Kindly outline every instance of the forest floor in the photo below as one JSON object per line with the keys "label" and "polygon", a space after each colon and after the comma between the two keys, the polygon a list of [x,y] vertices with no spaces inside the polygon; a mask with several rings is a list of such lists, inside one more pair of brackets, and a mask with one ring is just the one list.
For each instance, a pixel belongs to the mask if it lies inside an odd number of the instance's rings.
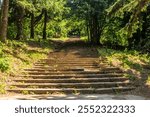
{"label": "forest floor", "polygon": [[0,42],[0,95],[3,96],[9,95],[13,95],[15,94],[10,94],[6,92],[5,87],[6,87],[8,82],[9,82],[13,79],[18,75],[22,73],[25,68],[31,68],[35,62],[41,59],[47,58],[49,52],[53,51],[53,47],[51,43],[51,42],[43,40],[36,40],[31,39],[29,40],[23,41],[11,40],[7,40],[9,41],[5,44]]}
{"label": "forest floor", "polygon": [[[72,96],[72,99],[150,99],[150,88],[148,74],[149,76],[149,69],[144,69],[144,73],[143,71],[140,75],[139,72],[136,74],[129,72],[129,70],[123,70],[126,72],[131,75],[128,75],[127,77],[131,78],[131,76],[132,74],[132,78],[133,78],[133,75],[138,75],[142,76],[137,78],[138,79],[134,79],[134,85],[135,83],[136,88],[135,90],[120,94],[121,95],[83,95],[77,96],[67,95],[69,96],[63,95],[53,95],[45,96],[38,95],[40,96],[27,95],[12,93],[8,93],[0,95],[1,98],[0,99],[71,99]],[[89,46],[88,44],[83,41],[80,41],[79,38],[70,38],[70,39],[64,42],[64,41],[57,40],[51,41],[55,48],[54,52],[50,52],[49,57],[53,57],[58,58],[61,56],[67,56],[68,58],[72,58],[75,56],[72,54],[77,54],[78,56],[85,57],[93,57],[98,58],[102,56],[103,52],[98,50],[102,50],[102,48],[97,47],[93,46]],[[120,67],[116,61],[118,60],[115,57],[113,61],[116,63],[114,64],[112,63],[114,62],[108,63],[114,66]],[[107,53],[107,54],[103,57],[105,57],[109,60],[110,58]],[[61,54],[54,54],[58,52]],[[106,57],[107,55],[108,57],[108,58]],[[130,71],[135,71],[133,70],[132,70]],[[66,53],[65,55],[63,54]],[[34,64],[33,62],[32,64]],[[122,67],[121,69],[123,69]],[[111,57],[112,59],[112,56]]]}

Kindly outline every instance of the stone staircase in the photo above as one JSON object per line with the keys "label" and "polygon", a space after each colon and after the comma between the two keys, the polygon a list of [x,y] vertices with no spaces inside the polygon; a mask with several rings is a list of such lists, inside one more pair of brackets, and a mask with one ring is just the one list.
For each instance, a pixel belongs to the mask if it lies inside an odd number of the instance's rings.
{"label": "stone staircase", "polygon": [[64,52],[62,56],[61,53],[63,52],[54,52],[56,53],[50,55],[48,59],[42,59],[35,63],[33,68],[31,69],[26,69],[24,70],[24,74],[17,77],[10,83],[9,84],[9,88],[8,86],[7,91],[11,92],[27,94],[81,94],[103,94],[114,93],[118,93],[131,90],[134,89],[131,82],[126,77],[125,79],[124,74],[119,68],[113,67],[108,65],[106,59],[100,59],[97,57],[82,57],[75,54],[77,53],[71,53],[72,56],[68,55]]}

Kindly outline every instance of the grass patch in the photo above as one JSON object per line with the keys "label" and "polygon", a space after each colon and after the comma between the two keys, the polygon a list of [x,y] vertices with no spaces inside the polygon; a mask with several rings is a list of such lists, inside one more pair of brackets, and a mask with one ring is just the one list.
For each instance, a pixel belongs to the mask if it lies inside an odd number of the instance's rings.
{"label": "grass patch", "polygon": [[125,78],[126,77],[130,79],[130,80],[135,81],[139,79],[143,79],[147,82],[149,78],[147,77],[148,75],[148,70],[143,66],[150,66],[150,56],[147,54],[141,54],[140,52],[133,50],[135,51],[126,51],[128,50],[122,51],[116,50],[104,48],[99,48],[98,51],[99,55],[102,59],[106,58],[106,59],[110,65],[120,68],[124,71],[126,72]]}
{"label": "grass patch", "polygon": [[141,66],[146,65],[150,65],[150,56],[147,54],[140,54],[139,52],[135,51],[126,51],[128,50],[123,51],[119,51],[111,49],[110,49],[100,48],[102,49],[98,49],[99,55],[102,57],[108,58],[107,59],[109,63],[110,64],[115,66],[120,67],[125,70],[134,69],[140,72],[144,71],[143,70],[143,67]]}
{"label": "grass patch", "polygon": [[33,63],[40,59],[46,58],[49,52],[52,51],[53,48],[51,43],[47,40],[48,41],[39,40],[41,41],[33,40],[30,39],[26,41],[16,41],[12,40],[7,42],[7,44],[2,44],[1,42],[2,48],[0,50],[0,57],[1,55],[0,62],[0,71],[3,72],[7,72],[7,74],[16,74],[24,68],[26,68],[31,67]]}
{"label": "grass patch", "polygon": [[0,83],[0,94],[5,94],[6,93],[5,86],[6,88],[6,84],[4,83]]}
{"label": "grass patch", "polygon": [[[53,47],[50,41],[48,40],[37,40],[29,39],[25,41],[21,40],[23,41],[8,40],[6,44],[0,42],[0,93],[5,93],[6,81],[10,79],[7,79],[13,76],[21,74],[24,68],[31,68],[33,64],[34,63],[40,59],[48,58],[47,57],[48,53],[53,50]],[[4,79],[2,83],[1,79],[2,81],[1,77],[7,77],[6,80],[5,82]],[[26,95],[26,92],[25,93]]]}
{"label": "grass patch", "polygon": [[5,87],[6,89],[6,82],[5,84],[6,79],[5,78],[1,78],[0,81],[0,94],[5,94],[6,92]]}

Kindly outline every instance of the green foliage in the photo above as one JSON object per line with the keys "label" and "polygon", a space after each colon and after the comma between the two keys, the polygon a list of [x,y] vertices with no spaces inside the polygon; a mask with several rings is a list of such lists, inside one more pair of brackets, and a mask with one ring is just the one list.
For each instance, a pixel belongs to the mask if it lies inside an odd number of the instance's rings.
{"label": "green foliage", "polygon": [[16,26],[14,24],[10,24],[8,27],[8,34],[7,34],[9,39],[14,39],[16,35],[17,31],[16,33]]}
{"label": "green foliage", "polygon": [[141,72],[143,70],[142,66],[145,65],[150,65],[150,56],[146,54],[141,54],[137,51],[126,51],[128,50],[123,51],[119,51],[111,49],[110,49],[100,48],[102,49],[98,49],[100,56],[105,57],[107,58],[110,64],[123,68],[125,70],[134,69]]}
{"label": "green foliage", "polygon": [[[43,10],[47,10],[47,32],[47,36],[50,37],[56,37],[58,34],[58,37],[66,37],[68,32],[67,26],[66,26],[69,19],[66,19],[66,14],[70,13],[69,12],[69,8],[65,6],[66,4],[66,0],[44,0],[40,1],[34,0],[33,1],[29,0],[13,0],[11,1],[10,2],[10,19],[8,29],[8,36],[10,39],[14,39],[16,36],[18,32],[17,31],[18,26],[17,26],[15,21],[15,17],[18,17],[16,11],[15,11],[17,6],[21,7],[23,10],[24,14],[23,19],[21,23],[20,24],[22,23],[23,29],[22,33],[23,37],[24,40],[28,38],[30,38],[30,31],[31,23],[30,25],[31,19],[31,13],[34,14],[35,19],[33,20],[35,21],[39,20],[38,22],[34,22],[35,32],[35,38],[41,38],[43,34],[43,29],[44,15]],[[40,17],[40,21],[39,19]]]}
{"label": "green foliage", "polygon": [[102,44],[109,43],[113,45],[111,46],[120,45],[126,46],[128,45],[127,38],[125,32],[124,33],[121,29],[120,31],[121,26],[121,22],[122,23],[120,18],[114,18],[108,21],[106,26],[104,28],[103,32],[101,36],[101,40],[100,40]]}
{"label": "green foliage", "polygon": [[5,58],[0,58],[0,71],[4,72],[8,70],[9,68],[9,64],[7,59]]}
{"label": "green foliage", "polygon": [[5,55],[3,51],[4,43],[3,45],[0,41],[0,48],[1,46],[0,51],[0,70],[1,72],[5,72],[5,71],[9,70],[9,66],[8,59],[7,60],[6,56],[3,55]]}
{"label": "green foliage", "polygon": [[3,83],[0,83],[0,94],[5,94],[6,92],[5,87],[7,86]]}
{"label": "green foliage", "polygon": [[47,57],[48,53],[52,50],[53,46],[52,48],[51,44],[49,40],[37,40],[29,39],[25,41],[19,41],[11,40],[13,41],[8,41],[7,44],[2,44],[3,46],[4,47],[0,49],[0,56],[1,54],[0,61],[0,71],[9,74],[14,74],[18,73],[19,72],[17,71],[22,72],[20,71],[24,69],[22,68],[31,67],[32,63],[33,63],[40,59]]}
{"label": "green foliage", "polygon": [[29,1],[31,0],[15,0],[15,1],[17,5],[22,7],[27,10],[32,11],[36,10],[34,9],[34,5]]}
{"label": "green foliage", "polygon": [[88,36],[88,41],[89,41],[94,44],[98,44],[99,42],[100,35],[103,29],[103,27],[105,23],[105,12],[106,14],[105,10],[113,0],[112,1],[106,0],[83,0],[85,1],[77,0],[72,0],[68,3],[71,8],[71,11],[78,20],[83,20],[81,27],[82,26],[81,30],[79,27],[80,33],[80,35],[84,36]]}
{"label": "green foliage", "polygon": [[[48,38],[55,38],[66,37],[72,35],[79,35],[84,37],[88,37],[88,41],[97,40],[98,43],[100,39],[101,44],[115,46],[117,47],[117,45],[122,46],[134,49],[138,48],[140,49],[149,50],[150,43],[149,38],[149,30],[150,24],[145,28],[143,23],[148,24],[150,17],[148,6],[149,0],[91,0],[10,0],[10,7],[8,33],[8,38],[13,39],[16,37],[17,33],[18,26],[17,26],[15,21],[15,17],[18,17],[16,11],[16,7],[19,6],[23,8],[24,15],[22,20],[23,30],[22,32],[23,36],[23,40],[27,40],[30,36],[31,28],[31,14],[33,14],[35,19],[33,24],[34,26],[34,32],[35,38],[41,39],[43,35],[44,17],[44,10],[47,10],[47,16],[46,20],[47,27],[46,32]],[[145,19],[144,13],[147,15]]]}
{"label": "green foliage", "polygon": [[[138,38],[134,36],[137,35],[144,30],[143,24],[145,19],[143,17],[142,13],[145,12],[150,12],[146,10],[148,6],[150,1],[148,0],[139,0],[141,1],[135,0],[117,0],[110,8],[106,10],[108,14],[107,24],[105,27],[101,37],[101,41],[104,45],[104,43],[109,43],[113,45],[114,45],[115,42],[117,45],[126,46],[133,46],[133,45],[132,43],[137,42],[135,41],[133,42],[129,40],[132,38]],[[138,49],[138,44],[135,45]],[[139,35],[142,37],[144,34]],[[148,48],[146,44],[146,48]],[[135,39],[134,39],[132,40],[137,40]],[[139,44],[141,44],[140,41]]]}
{"label": "green foliage", "polygon": [[6,86],[6,82],[5,84],[6,80],[5,77],[1,77],[0,80],[0,94],[5,94],[6,92],[5,88]]}

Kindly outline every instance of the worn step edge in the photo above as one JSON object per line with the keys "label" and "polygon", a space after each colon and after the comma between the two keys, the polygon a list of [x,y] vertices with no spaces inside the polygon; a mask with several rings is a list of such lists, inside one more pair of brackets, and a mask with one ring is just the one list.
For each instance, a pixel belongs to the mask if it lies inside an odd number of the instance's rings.
{"label": "worn step edge", "polygon": [[57,64],[56,66],[51,64],[52,65],[35,65],[32,67],[37,68],[51,68],[51,67],[55,68],[56,67],[57,68],[66,66],[64,67],[85,67],[94,68],[92,67],[96,68],[94,67],[98,68],[100,66],[96,65],[80,65],[68,64],[69,65],[66,64],[62,65],[64,64],[59,65]]}
{"label": "worn step edge", "polygon": [[65,65],[63,66],[98,66],[98,64],[74,64],[70,63],[72,64],[34,64],[34,66],[55,66],[56,65],[61,66]]}
{"label": "worn step edge", "polygon": [[[62,71],[84,71],[84,68],[78,67],[74,68],[64,69],[65,68],[57,69],[59,68],[55,69],[57,68],[53,69],[55,68],[51,69],[46,69],[36,68],[26,69],[23,70],[27,71],[59,71],[57,70]],[[107,68],[98,68],[98,69],[106,71],[104,70],[121,70],[119,68],[113,67],[109,67]]]}
{"label": "worn step edge", "polygon": [[70,61],[63,60],[61,61],[56,61],[42,62],[36,62],[33,64],[101,64],[99,63],[104,64],[108,64],[108,62],[104,62],[92,61],[83,60],[81,61],[72,61],[74,60]]}
{"label": "worn step edge", "polygon": [[88,83],[25,83],[19,84],[21,83],[14,83],[14,84],[12,83],[8,85],[11,87],[28,88],[26,87],[30,88],[53,88],[51,87],[60,88],[91,88],[89,87],[96,88],[102,88],[111,87],[124,86],[128,86],[132,84],[133,83],[127,82],[92,82]]}
{"label": "worn step edge", "polygon": [[92,62],[87,62],[89,63],[85,62],[78,62],[80,63],[76,62],[70,62],[72,63],[64,62],[58,62],[48,63],[44,63],[36,62],[38,63],[34,63],[34,65],[39,64],[43,65],[52,64],[76,64],[74,65],[79,64],[79,65],[82,64],[89,65],[93,65],[94,63],[94,65],[98,63]]}
{"label": "worn step edge", "polygon": [[72,75],[68,75],[62,74],[64,75],[21,75],[17,77],[24,77],[31,78],[29,77],[34,78],[44,78],[42,79],[46,78],[44,79],[49,78],[82,78],[80,77],[85,78],[89,78],[94,77],[92,78],[96,77],[100,77],[98,78],[105,77],[121,77],[125,75],[123,74],[93,74],[85,75],[87,74],[83,75],[75,75],[77,74]]}
{"label": "worn step edge", "polygon": [[93,72],[95,71],[91,72],[93,71],[89,72],[91,71],[76,72],[21,72],[23,73],[33,75],[48,75],[61,74],[100,74],[109,73],[107,74],[112,73],[123,73],[123,71],[118,71],[120,70],[116,71],[99,71],[95,72],[97,71]]}
{"label": "worn step edge", "polygon": [[48,94],[57,93],[57,92],[69,94],[72,93],[91,94],[97,94],[112,93],[117,93],[115,92],[119,93],[117,92],[128,91],[134,89],[134,87],[114,87],[110,88],[86,88],[82,89],[72,88],[63,88],[57,89],[59,88],[51,89],[47,88],[49,89],[41,89],[43,88],[39,89],[25,88],[9,89],[5,89],[10,92],[21,93],[25,92],[25,91],[30,94]]}
{"label": "worn step edge", "polygon": [[79,68],[65,69],[60,68],[62,69],[42,69],[32,68],[30,69],[23,69],[26,71],[59,71],[57,70],[62,71],[84,71],[84,68]]}
{"label": "worn step edge", "polygon": [[57,63],[69,63],[67,62],[74,63],[91,63],[89,62],[94,63],[92,62],[97,63],[108,63],[108,61],[104,60],[106,61],[96,60],[89,60],[85,59],[87,60],[76,59],[68,60],[68,58],[66,59],[60,60],[58,59],[46,61],[38,61],[35,63],[54,63],[52,62]]}
{"label": "worn step edge", "polygon": [[[108,59],[106,58],[104,59],[100,59],[99,57],[78,57],[68,58],[67,56],[67,60],[97,60],[104,61]],[[53,58],[40,59],[39,61],[44,61],[55,60],[55,58],[51,57]],[[61,60],[66,59],[64,56],[61,58],[57,58],[57,60]]]}
{"label": "worn step edge", "polygon": [[44,70],[49,69],[63,69],[61,68],[66,69],[73,69],[75,67],[81,67],[82,69],[89,68],[89,69],[92,68],[96,68],[94,69],[99,68],[101,67],[95,66],[73,66],[69,65],[71,66],[55,66],[57,67],[53,66],[47,66],[49,67],[41,66],[33,66],[33,68],[40,69],[46,69]]}
{"label": "worn step edge", "polygon": [[34,82],[37,83],[35,82],[40,83],[48,83],[46,82],[51,83],[62,83],[73,82],[71,83],[78,82],[101,82],[99,81],[104,82],[108,82],[123,81],[127,81],[128,83],[129,79],[124,77],[119,77],[109,78],[105,77],[107,78],[77,78],[67,79],[69,78],[66,79],[62,78],[64,79],[59,78],[61,79],[56,78],[58,79],[15,79],[12,81],[17,82],[30,82],[28,83],[33,82]]}

